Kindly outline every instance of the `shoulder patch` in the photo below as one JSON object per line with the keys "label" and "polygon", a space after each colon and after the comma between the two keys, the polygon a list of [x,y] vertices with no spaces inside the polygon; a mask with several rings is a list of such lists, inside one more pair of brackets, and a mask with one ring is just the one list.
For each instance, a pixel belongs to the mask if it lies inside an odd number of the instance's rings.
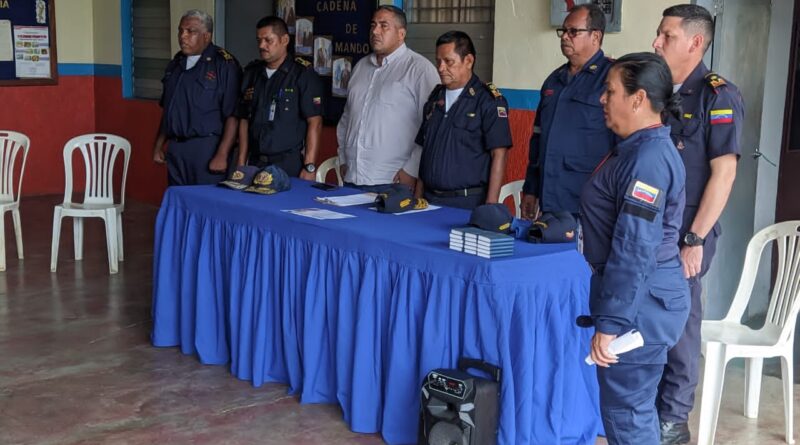
{"label": "shoulder patch", "polygon": [[488,82],[484,84],[486,88],[493,96],[496,99],[503,97],[499,90],[496,87],[493,83],[489,82]]}
{"label": "shoulder patch", "polygon": [[430,102],[436,99],[440,93],[445,87],[441,84],[438,84],[433,90],[429,96],[428,98],[428,102]]}
{"label": "shoulder patch", "polygon": [[295,62],[304,67],[307,68],[311,66],[311,62],[301,57],[295,57]]}
{"label": "shoulder patch", "polygon": [[218,53],[222,56],[224,60],[229,61],[230,61],[234,60],[233,56],[223,48],[218,48]]}
{"label": "shoulder patch", "polygon": [[717,74],[713,72],[709,72],[704,78],[708,86],[709,86],[716,91],[720,87],[727,84],[726,80]]}

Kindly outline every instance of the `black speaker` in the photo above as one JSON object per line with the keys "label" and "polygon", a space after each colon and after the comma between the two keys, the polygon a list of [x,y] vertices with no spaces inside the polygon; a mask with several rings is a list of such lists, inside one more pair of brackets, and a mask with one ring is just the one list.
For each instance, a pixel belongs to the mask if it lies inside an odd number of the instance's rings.
{"label": "black speaker", "polygon": [[[418,445],[495,445],[497,440],[497,425],[499,398],[500,368],[480,360],[461,358],[458,363],[458,369],[437,369],[430,372],[426,377],[421,390],[421,410],[418,441]],[[480,370],[490,375],[492,379],[480,378],[467,373],[468,369]]]}

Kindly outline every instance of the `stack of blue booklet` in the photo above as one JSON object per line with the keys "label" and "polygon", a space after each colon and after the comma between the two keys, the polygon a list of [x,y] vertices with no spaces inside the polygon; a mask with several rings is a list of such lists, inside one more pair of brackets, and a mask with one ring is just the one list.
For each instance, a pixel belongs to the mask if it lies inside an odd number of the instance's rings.
{"label": "stack of blue booklet", "polygon": [[474,227],[460,227],[451,229],[450,236],[450,249],[461,251],[486,258],[493,258],[509,256],[513,255],[514,238],[511,236],[481,229]]}

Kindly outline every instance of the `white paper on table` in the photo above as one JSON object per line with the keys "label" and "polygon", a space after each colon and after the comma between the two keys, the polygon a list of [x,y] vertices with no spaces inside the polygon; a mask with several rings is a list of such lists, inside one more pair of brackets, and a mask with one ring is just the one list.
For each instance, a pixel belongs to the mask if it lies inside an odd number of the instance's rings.
{"label": "white paper on table", "polygon": [[322,196],[314,198],[317,201],[326,204],[337,206],[352,206],[373,203],[377,195],[376,193],[369,192],[365,193],[361,193],[349,195],[328,197],[329,196]]}
{"label": "white paper on table", "polygon": [[[427,208],[421,209],[411,210],[403,212],[397,213],[393,213],[393,215],[405,215],[415,213],[423,212],[440,209],[441,208],[440,206],[432,205],[429,204]],[[375,211],[377,211],[377,207],[371,207],[368,209]]]}
{"label": "white paper on table", "polygon": [[352,218],[356,216],[354,215],[346,214],[323,209],[315,208],[306,208],[302,209],[282,210],[286,212],[301,216],[308,217],[320,220],[339,219]]}
{"label": "white paper on table", "polygon": [[12,37],[12,29],[10,20],[0,20],[0,61],[13,61],[14,55]]}

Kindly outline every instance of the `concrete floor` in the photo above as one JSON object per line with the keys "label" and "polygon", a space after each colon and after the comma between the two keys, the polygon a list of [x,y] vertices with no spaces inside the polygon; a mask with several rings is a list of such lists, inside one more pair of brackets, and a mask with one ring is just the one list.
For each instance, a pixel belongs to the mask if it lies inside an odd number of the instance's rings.
{"label": "concrete floor", "polygon": [[[158,349],[149,345],[153,230],[156,207],[131,203],[124,216],[126,257],[117,276],[109,276],[101,220],[87,222],[83,262],[73,261],[71,222],[64,221],[57,274],[49,272],[52,207],[58,200],[54,196],[24,199],[22,206],[26,260],[17,260],[9,216],[6,220],[8,270],[0,273],[0,445],[25,444],[215,444],[383,444],[379,436],[352,433],[345,425],[338,407],[331,405],[299,405],[297,398],[287,395],[285,385],[268,384],[258,389],[231,376],[225,367],[201,365],[194,357],[182,355],[176,348]],[[729,367],[717,438],[719,444],[778,444],[783,443],[783,406],[779,379],[764,376],[759,420],[742,417],[742,365],[735,363]],[[692,426],[696,432],[696,414]]]}

